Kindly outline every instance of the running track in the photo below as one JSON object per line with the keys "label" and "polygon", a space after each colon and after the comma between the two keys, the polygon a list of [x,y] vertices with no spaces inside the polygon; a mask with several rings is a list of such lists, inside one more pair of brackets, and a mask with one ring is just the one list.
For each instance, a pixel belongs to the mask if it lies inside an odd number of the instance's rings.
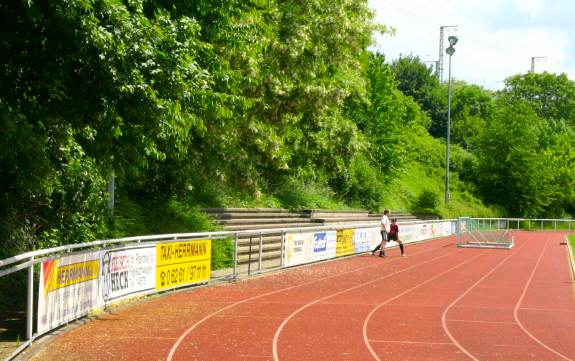
{"label": "running track", "polygon": [[327,360],[575,360],[575,286],[569,265],[567,247],[561,244],[565,234],[515,232],[516,245],[512,250],[457,249],[453,237],[406,247],[407,257],[401,258],[395,249],[385,259],[363,255],[317,264],[225,285],[199,288],[156,298],[66,332],[47,345],[34,359],[45,360],[280,360],[288,361]]}

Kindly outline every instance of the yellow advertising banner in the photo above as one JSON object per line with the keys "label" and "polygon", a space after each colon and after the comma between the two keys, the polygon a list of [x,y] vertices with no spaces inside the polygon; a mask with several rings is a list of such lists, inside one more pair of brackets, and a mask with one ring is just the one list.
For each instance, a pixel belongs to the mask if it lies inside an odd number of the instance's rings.
{"label": "yellow advertising banner", "polygon": [[93,260],[87,261],[64,265],[60,265],[60,259],[53,260],[44,262],[44,291],[46,295],[50,292],[65,287],[96,279],[98,278],[99,270],[99,260]]}
{"label": "yellow advertising banner", "polygon": [[344,256],[354,254],[355,247],[354,246],[353,240],[355,229],[341,229],[337,230],[336,243],[336,257]]}
{"label": "yellow advertising banner", "polygon": [[195,240],[193,241],[184,241],[165,243],[156,245],[156,289],[158,290],[197,283],[203,283],[210,280],[211,268],[211,240]]}

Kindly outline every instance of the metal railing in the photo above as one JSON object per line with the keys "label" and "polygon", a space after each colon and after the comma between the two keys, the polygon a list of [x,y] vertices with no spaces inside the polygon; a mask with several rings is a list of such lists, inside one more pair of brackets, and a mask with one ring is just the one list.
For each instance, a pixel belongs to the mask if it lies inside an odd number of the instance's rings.
{"label": "metal railing", "polygon": [[507,223],[507,228],[511,229],[526,230],[552,230],[556,231],[559,230],[570,231],[575,230],[575,219],[543,219],[534,218],[536,219],[524,218],[470,218],[477,221],[484,225],[491,227],[497,222],[503,221]]}

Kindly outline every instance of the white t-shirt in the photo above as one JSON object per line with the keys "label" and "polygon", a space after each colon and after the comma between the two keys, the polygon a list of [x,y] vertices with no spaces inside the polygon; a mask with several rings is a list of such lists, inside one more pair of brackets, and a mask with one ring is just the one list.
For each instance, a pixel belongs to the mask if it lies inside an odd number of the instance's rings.
{"label": "white t-shirt", "polygon": [[389,219],[387,215],[383,215],[382,219],[381,220],[381,229],[386,231],[388,234],[390,231],[390,223]]}

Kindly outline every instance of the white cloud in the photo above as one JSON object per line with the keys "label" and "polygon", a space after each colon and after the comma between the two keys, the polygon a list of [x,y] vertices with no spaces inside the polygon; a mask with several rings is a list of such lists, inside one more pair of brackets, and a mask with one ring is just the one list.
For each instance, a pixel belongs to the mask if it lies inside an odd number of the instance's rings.
{"label": "white cloud", "polygon": [[527,15],[531,17],[535,17],[541,14],[545,7],[545,0],[513,0],[520,12]]}
{"label": "white cloud", "polygon": [[[378,38],[378,44],[375,49],[384,52],[389,60],[395,59],[401,54],[409,54],[418,55],[424,62],[438,59],[439,37],[439,27],[443,25],[459,25],[457,32],[459,39],[453,59],[453,77],[495,89],[501,88],[503,80],[509,76],[527,72],[530,68],[532,56],[547,56],[546,61],[536,61],[536,71],[566,72],[571,79],[575,79],[575,66],[572,59],[575,54],[571,34],[575,29],[550,25],[544,13],[545,0],[474,0],[462,1],[440,0],[433,1],[417,0],[394,0],[378,1],[372,0],[369,5],[376,10],[378,22],[396,27],[398,32],[395,37]],[[524,14],[541,19],[541,24],[533,20],[527,21]],[[445,78],[447,74],[447,55],[444,55]],[[569,9],[564,7],[566,17],[569,13]],[[569,5],[573,13],[575,5]],[[563,24],[567,23],[563,18]]]}

